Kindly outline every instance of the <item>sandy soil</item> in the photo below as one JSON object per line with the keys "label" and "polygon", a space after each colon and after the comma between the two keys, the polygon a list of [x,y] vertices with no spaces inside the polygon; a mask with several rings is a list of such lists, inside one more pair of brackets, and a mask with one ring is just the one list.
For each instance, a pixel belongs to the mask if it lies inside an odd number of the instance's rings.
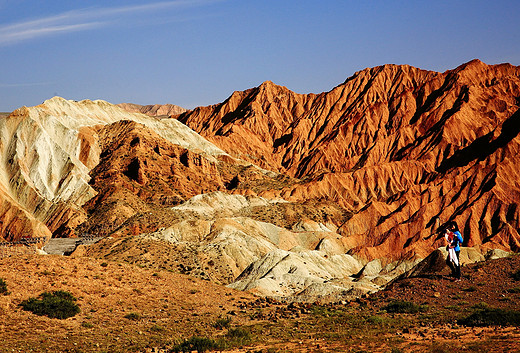
{"label": "sandy soil", "polygon": [[[218,318],[231,318],[232,327],[247,327],[253,337],[252,341],[229,352],[453,352],[520,352],[520,327],[467,327],[457,324],[460,318],[466,316],[476,307],[485,305],[506,310],[520,310],[520,283],[510,275],[520,270],[520,255],[463,267],[463,282],[452,282],[449,277],[409,278],[396,282],[386,290],[352,302],[320,305],[283,303],[258,298],[182,274],[118,262],[82,257],[66,257],[54,255],[16,254],[9,257],[0,258],[0,276],[6,283],[9,291],[8,295],[0,295],[0,352],[145,352],[166,353],[173,345],[193,336],[218,338],[225,334],[225,330],[215,328]],[[65,320],[52,319],[22,310],[19,305],[23,300],[53,290],[67,290],[75,296],[82,312]],[[425,312],[414,314],[396,314],[384,312],[383,307],[395,299],[410,301],[428,308]]]}
{"label": "sandy soil", "polygon": [[[215,285],[209,282],[166,271],[155,271],[121,263],[105,262],[88,258],[74,258],[55,255],[18,255],[12,257],[0,258],[0,276],[7,284],[9,295],[0,295],[0,342],[0,352],[63,351],[80,348],[84,351],[136,351],[153,343],[164,344],[181,338],[213,331],[212,325],[221,315],[231,315],[237,324],[250,322],[246,313],[238,308],[241,303],[255,300],[251,295]],[[22,301],[31,297],[36,297],[44,291],[66,290],[72,293],[81,309],[81,313],[65,320],[51,319],[24,311],[18,306]],[[133,320],[124,317],[134,312],[139,319]]]}

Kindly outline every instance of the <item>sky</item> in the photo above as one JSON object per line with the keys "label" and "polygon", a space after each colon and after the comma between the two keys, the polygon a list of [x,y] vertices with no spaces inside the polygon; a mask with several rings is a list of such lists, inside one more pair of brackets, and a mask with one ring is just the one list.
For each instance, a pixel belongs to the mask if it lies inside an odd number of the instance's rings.
{"label": "sky", "polygon": [[520,66],[520,0],[472,0],[400,1],[383,0],[151,0],[0,0],[0,112],[10,112],[19,107],[37,105],[54,96],[75,100],[102,99],[112,103],[163,104],[172,103],[189,109],[222,102],[235,91],[255,87],[268,80],[299,93],[318,93],[331,90],[359,70],[385,64],[407,64],[423,69],[444,72],[476,58],[488,64],[509,63]]}

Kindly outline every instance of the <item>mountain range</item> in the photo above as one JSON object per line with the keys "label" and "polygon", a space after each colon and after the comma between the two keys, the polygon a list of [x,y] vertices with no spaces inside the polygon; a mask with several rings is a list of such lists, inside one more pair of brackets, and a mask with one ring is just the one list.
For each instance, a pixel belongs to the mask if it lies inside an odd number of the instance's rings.
{"label": "mountain range", "polygon": [[26,237],[80,237],[88,234],[104,237],[101,242],[76,250],[91,256],[171,269],[262,295],[308,299],[328,297],[335,300],[377,290],[445,244],[440,230],[448,221],[457,221],[464,239],[463,261],[477,261],[498,250],[517,253],[520,249],[520,167],[520,68],[508,64],[488,65],[475,60],[443,73],[423,70],[405,65],[386,65],[359,71],[328,92],[301,95],[267,80],[258,87],[233,93],[224,103],[187,110],[173,105],[140,106],[133,104],[113,105],[104,101],[72,101],[55,97],[36,107],[23,107],[0,119],[0,228],[4,241],[14,241]]}

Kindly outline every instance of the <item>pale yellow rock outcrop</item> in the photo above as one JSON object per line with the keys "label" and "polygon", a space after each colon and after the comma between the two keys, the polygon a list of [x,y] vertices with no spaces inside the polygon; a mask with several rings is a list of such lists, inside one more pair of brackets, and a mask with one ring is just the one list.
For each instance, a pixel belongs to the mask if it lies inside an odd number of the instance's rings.
{"label": "pale yellow rock outcrop", "polygon": [[4,194],[1,212],[3,216],[1,230],[5,238],[9,240],[17,239],[24,235],[50,237],[55,230],[69,223],[77,224],[86,218],[81,206],[97,193],[89,184],[89,171],[99,163],[100,147],[95,127],[114,123],[121,120],[135,121],[152,129],[163,138],[184,148],[197,151],[210,159],[225,153],[181,123],[172,119],[159,119],[136,113],[130,113],[116,106],[101,100],[70,101],[59,97],[55,97],[36,107],[22,107],[0,121],[0,191]]}

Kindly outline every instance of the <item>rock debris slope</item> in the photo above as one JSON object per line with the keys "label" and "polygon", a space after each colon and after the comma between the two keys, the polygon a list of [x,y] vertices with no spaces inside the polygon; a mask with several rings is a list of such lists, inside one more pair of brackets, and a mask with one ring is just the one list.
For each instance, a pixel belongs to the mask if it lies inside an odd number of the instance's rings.
{"label": "rock debris slope", "polygon": [[0,182],[0,229],[5,240],[17,240],[23,235],[65,237],[93,234],[107,238],[89,248],[80,246],[74,256],[83,254],[173,270],[259,294],[303,300],[339,300],[376,290],[444,244],[437,230],[450,220],[458,221],[465,240],[467,261],[480,261],[489,249],[520,251],[519,216],[520,68],[506,64],[490,66],[476,60],[444,73],[421,70],[408,66],[386,65],[358,72],[330,91],[319,94],[298,94],[268,81],[255,88],[232,94],[224,103],[182,112],[167,106],[112,105],[103,101],[69,101],[56,97],[36,107],[21,108],[0,120],[2,170]]}

